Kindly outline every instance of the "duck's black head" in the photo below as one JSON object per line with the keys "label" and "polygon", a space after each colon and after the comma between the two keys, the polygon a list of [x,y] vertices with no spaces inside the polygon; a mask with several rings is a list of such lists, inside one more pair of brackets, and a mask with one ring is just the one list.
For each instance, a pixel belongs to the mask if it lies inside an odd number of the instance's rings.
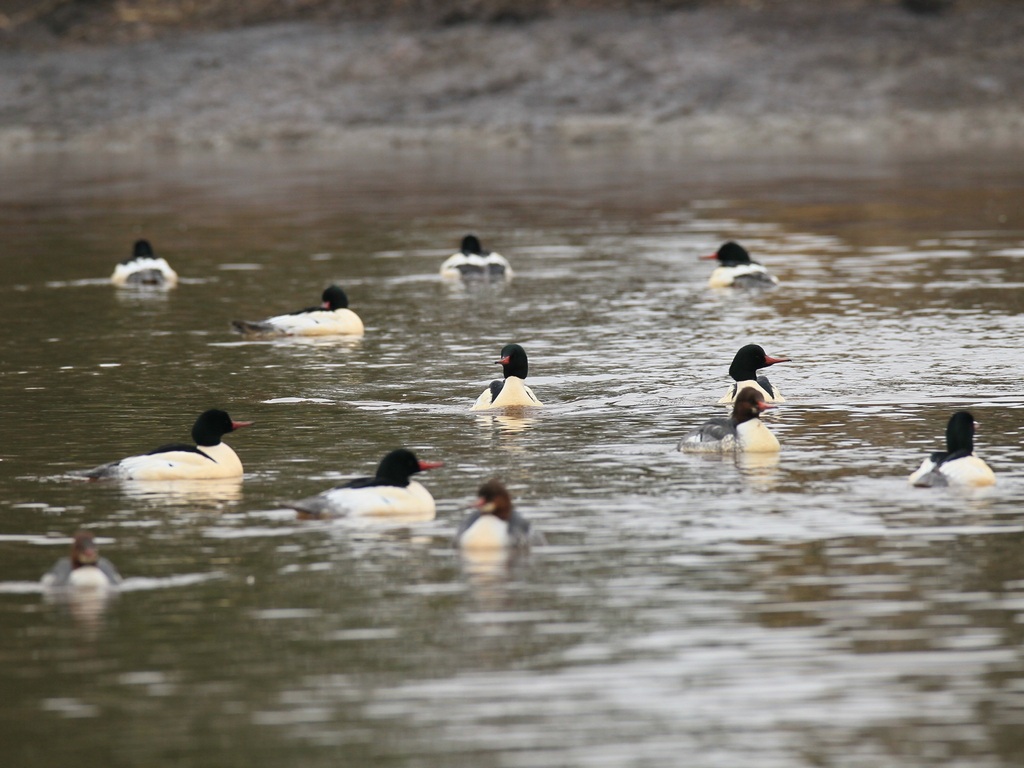
{"label": "duck's black head", "polygon": [[443,466],[443,462],[420,461],[411,450],[403,449],[396,449],[384,456],[377,468],[375,474],[376,478],[390,485],[404,486],[408,484],[410,476],[421,471],[425,471]]}
{"label": "duck's black head", "polygon": [[751,263],[750,255],[746,249],[734,241],[728,241],[719,248],[715,255],[722,266],[733,266]]}
{"label": "duck's black head", "polygon": [[154,257],[154,253],[153,249],[149,241],[141,238],[134,243],[133,248],[132,258]]}
{"label": "duck's black head", "polygon": [[756,371],[780,362],[787,362],[790,358],[775,358],[767,356],[762,347],[755,344],[749,344],[741,348],[735,355],[729,370],[730,377],[736,381],[756,380]]}
{"label": "duck's black head", "polygon": [[331,285],[322,292],[322,309],[334,310],[348,307],[348,301],[347,296],[342,288],[337,285]]}
{"label": "duck's black head", "polygon": [[951,454],[959,452],[973,453],[973,439],[975,432],[976,423],[972,414],[966,411],[958,411],[952,415],[947,425],[946,434],[947,452]]}
{"label": "duck's black head", "polygon": [[461,252],[467,255],[482,255],[482,250],[480,241],[475,235],[469,234],[463,238],[460,248]]}
{"label": "duck's black head", "polygon": [[223,435],[252,424],[252,422],[234,422],[226,412],[218,409],[212,409],[206,411],[199,416],[193,426],[191,434],[194,441],[198,446],[214,446],[219,444]]}
{"label": "duck's black head", "polygon": [[525,351],[519,344],[508,344],[502,348],[500,355],[500,359],[494,362],[503,366],[503,377],[515,376],[521,379],[526,379],[528,372],[528,359]]}

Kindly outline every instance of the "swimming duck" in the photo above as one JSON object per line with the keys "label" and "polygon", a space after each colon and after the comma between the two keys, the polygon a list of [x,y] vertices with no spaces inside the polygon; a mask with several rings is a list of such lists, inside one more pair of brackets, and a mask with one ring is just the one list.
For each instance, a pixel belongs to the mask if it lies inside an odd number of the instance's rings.
{"label": "swimming duck", "polygon": [[322,292],[322,304],[286,314],[276,316],[260,321],[250,321],[234,320],[231,323],[233,330],[244,335],[269,337],[290,336],[317,336],[342,335],[361,336],[364,332],[364,326],[358,315],[348,308],[348,299],[343,289],[336,285],[331,285]]}
{"label": "swimming duck", "polygon": [[303,516],[317,519],[346,516],[388,516],[432,518],[435,512],[434,499],[423,485],[410,479],[413,474],[443,466],[443,462],[421,461],[408,449],[396,449],[384,456],[372,477],[361,477],[308,498],[285,504]]}
{"label": "swimming duck", "polygon": [[490,385],[477,399],[471,409],[475,411],[510,406],[539,406],[543,405],[524,381],[528,372],[528,359],[525,351],[519,344],[509,344],[501,349],[501,357],[494,364],[502,364],[504,379],[492,381]]}
{"label": "swimming duck", "polygon": [[734,402],[737,392],[746,387],[751,387],[762,393],[767,402],[783,403],[785,399],[776,387],[772,386],[766,376],[757,376],[757,370],[782,362],[787,362],[791,359],[784,357],[768,357],[762,347],[755,344],[749,344],[741,348],[734,357],[729,370],[729,375],[735,382],[720,400],[718,404],[728,404]]}
{"label": "swimming duck", "polygon": [[496,252],[484,251],[476,235],[469,234],[464,237],[459,251],[447,258],[440,268],[440,273],[443,278],[450,279],[507,280],[512,278],[513,272],[507,259]]}
{"label": "swimming duck", "polygon": [[993,485],[996,480],[993,471],[983,460],[973,455],[973,441],[976,423],[971,413],[966,411],[958,411],[952,415],[948,422],[946,430],[946,451],[933,453],[923,461],[919,469],[909,476],[909,482],[916,487],[950,486],[971,487],[983,487]]}
{"label": "swimming duck", "polygon": [[110,280],[117,287],[137,287],[144,286],[170,288],[176,287],[178,280],[177,274],[164,258],[156,256],[149,241],[140,239],[134,243],[132,255],[117,264]]}
{"label": "swimming duck", "polygon": [[221,441],[222,436],[240,428],[250,426],[253,422],[236,422],[223,410],[211,409],[201,414],[193,425],[191,434],[196,445],[180,444],[169,444],[161,446],[146,454],[132,456],[74,474],[91,479],[153,480],[196,480],[241,477],[244,472],[239,458],[230,447]]}
{"label": "swimming duck", "polygon": [[678,450],[686,452],[722,452],[730,450],[764,453],[780,451],[780,445],[777,439],[760,419],[761,412],[775,407],[766,403],[762,393],[751,387],[745,387],[740,392],[735,401],[731,415],[728,419],[720,418],[711,419],[699,428],[682,439],[678,446]]}
{"label": "swimming duck", "polygon": [[509,492],[502,482],[497,479],[490,479],[480,487],[475,505],[476,510],[464,519],[460,525],[455,538],[456,545],[463,549],[512,549],[526,547],[530,542],[530,523],[513,509]]}
{"label": "swimming duck", "polygon": [[711,287],[769,287],[778,284],[778,279],[770,274],[766,268],[758,262],[751,260],[747,250],[735,242],[730,241],[723,244],[715,253],[699,257],[703,259],[717,259],[719,263],[710,276],[708,284]]}
{"label": "swimming duck", "polygon": [[59,559],[42,578],[42,585],[49,587],[76,587],[100,589],[118,585],[122,582],[122,578],[114,565],[108,560],[100,556],[91,531],[80,530],[74,534],[70,556]]}

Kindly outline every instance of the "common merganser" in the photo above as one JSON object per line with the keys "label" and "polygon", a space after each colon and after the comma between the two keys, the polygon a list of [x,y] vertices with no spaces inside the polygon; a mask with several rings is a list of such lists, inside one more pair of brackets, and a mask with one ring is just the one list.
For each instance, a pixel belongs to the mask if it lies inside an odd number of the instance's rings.
{"label": "common merganser", "polygon": [[234,331],[248,336],[313,336],[344,335],[361,336],[364,332],[364,326],[358,315],[348,308],[348,299],[343,289],[336,285],[331,285],[323,291],[321,305],[300,310],[287,314],[276,316],[260,321],[252,321],[233,320],[231,324]]}
{"label": "common merganser", "polygon": [[946,452],[935,452],[924,460],[918,470],[909,476],[909,482],[916,487],[951,486],[983,487],[995,484],[996,478],[990,467],[981,459],[973,455],[973,441],[976,423],[971,413],[964,411],[957,411],[949,420],[946,430]]}
{"label": "common merganser", "polygon": [[760,413],[774,407],[766,403],[763,394],[751,387],[744,387],[736,398],[731,416],[727,419],[723,418],[711,419],[699,428],[682,439],[678,446],[678,450],[686,452],[722,452],[730,450],[765,453],[780,451],[780,445],[777,439],[760,419]]}
{"label": "common merganser", "polygon": [[178,276],[165,259],[156,256],[148,240],[139,240],[134,243],[132,255],[117,264],[111,276],[111,282],[116,286],[122,287],[129,286],[135,287],[142,286],[172,288],[177,285]]}
{"label": "common merganser", "polygon": [[397,449],[385,455],[379,464],[373,477],[358,478],[314,496],[294,502],[289,502],[285,505],[299,512],[304,516],[318,519],[345,516],[389,516],[431,518],[435,515],[435,500],[423,485],[410,479],[413,474],[443,466],[443,462],[421,461],[408,449]]}
{"label": "common merganser", "polygon": [[719,264],[712,273],[707,284],[711,287],[769,287],[778,284],[778,279],[770,274],[766,268],[758,262],[751,260],[747,250],[732,240],[723,244],[715,253],[699,257],[706,260],[717,259]]}
{"label": "common merganser", "polygon": [[528,373],[528,359],[524,349],[519,344],[509,344],[501,349],[501,357],[494,364],[502,364],[504,379],[492,381],[489,387],[480,394],[471,409],[475,411],[512,406],[539,406],[543,405],[524,381]]}
{"label": "common merganser", "polygon": [[513,509],[510,494],[502,482],[496,479],[490,479],[480,487],[475,505],[476,510],[464,519],[458,529],[455,539],[456,545],[463,549],[511,549],[527,547],[530,542],[530,523]]}
{"label": "common merganser", "polygon": [[736,353],[729,370],[729,375],[735,382],[720,400],[718,404],[729,404],[734,402],[737,392],[746,387],[752,387],[761,393],[767,402],[783,403],[785,399],[776,387],[772,386],[766,376],[757,376],[757,370],[782,362],[788,362],[791,358],[783,357],[768,357],[762,347],[755,344],[750,344],[743,347]]}
{"label": "common merganser", "polygon": [[118,585],[122,582],[122,578],[114,565],[108,560],[100,556],[91,531],[79,530],[74,536],[70,556],[59,559],[42,578],[42,584],[47,587],[72,587],[100,589]]}
{"label": "common merganser", "polygon": [[201,414],[192,427],[191,435],[196,444],[169,444],[161,446],[146,454],[133,456],[74,474],[91,479],[158,480],[197,480],[242,477],[243,469],[239,458],[231,448],[220,440],[223,435],[252,424],[252,422],[235,422],[222,410],[211,409]]}
{"label": "common merganser", "polygon": [[496,252],[484,251],[477,237],[471,234],[463,238],[460,250],[447,258],[440,268],[440,274],[444,279],[509,280],[513,275],[512,269],[506,258]]}

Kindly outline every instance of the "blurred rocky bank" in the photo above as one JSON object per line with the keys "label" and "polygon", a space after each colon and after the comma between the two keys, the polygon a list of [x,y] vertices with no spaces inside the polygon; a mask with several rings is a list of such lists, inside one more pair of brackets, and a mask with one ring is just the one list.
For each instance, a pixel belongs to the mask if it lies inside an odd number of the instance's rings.
{"label": "blurred rocky bank", "polygon": [[186,149],[247,150],[267,148],[346,149],[367,145],[473,140],[514,146],[537,142],[654,142],[699,150],[908,148],[945,150],[1024,147],[1024,4],[1015,0],[605,0],[104,0],[0,0],[0,155],[61,151],[141,152]]}

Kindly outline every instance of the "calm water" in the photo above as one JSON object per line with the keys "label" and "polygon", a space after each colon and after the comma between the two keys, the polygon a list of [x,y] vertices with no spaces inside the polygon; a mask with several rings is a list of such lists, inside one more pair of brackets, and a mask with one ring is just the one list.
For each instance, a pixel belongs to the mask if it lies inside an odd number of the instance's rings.
{"label": "calm water", "polygon": [[[396,153],[391,156],[60,160],[8,164],[0,197],[0,408],[0,677],[3,765],[380,766],[1019,766],[1024,759],[1024,470],[1020,343],[1024,335],[1024,165],[1001,158],[697,159],[647,152],[581,150],[558,153]],[[784,446],[778,460],[743,462],[675,453],[677,438],[718,410],[732,354],[747,341],[794,360],[771,370],[789,401],[767,419]],[[369,471],[385,451],[400,444],[447,465],[424,477],[439,503],[435,521],[408,525],[300,523],[280,503]],[[245,482],[153,485],[66,482],[60,474],[185,438],[197,413],[215,405],[257,425],[230,437],[246,467]],[[462,562],[449,542],[480,481],[499,474],[548,542],[514,564]],[[246,343],[229,334],[228,324],[310,305],[331,280],[343,283],[368,330],[362,341]],[[967,406],[981,423],[977,449],[1000,476],[994,490],[972,494],[908,488],[905,478],[927,452],[940,448],[948,414]],[[54,601],[39,591],[38,578],[87,524],[128,580],[110,603]],[[548,406],[531,418],[480,416],[467,409],[495,372],[499,348],[518,340],[531,355],[530,385]],[[436,268],[468,230],[510,258],[519,276],[507,287],[465,291],[440,284]],[[783,280],[779,290],[752,295],[708,291],[709,264],[695,259],[729,237],[741,241]],[[139,236],[148,237],[184,278],[171,294],[115,292],[105,278]]]}

